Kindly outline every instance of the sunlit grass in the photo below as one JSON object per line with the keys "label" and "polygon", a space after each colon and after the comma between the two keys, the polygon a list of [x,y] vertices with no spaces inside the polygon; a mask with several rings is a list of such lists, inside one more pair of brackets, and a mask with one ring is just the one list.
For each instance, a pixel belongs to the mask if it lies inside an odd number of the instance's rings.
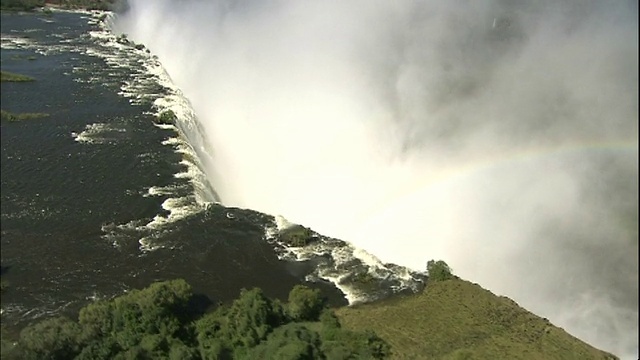
{"label": "sunlit grass", "polygon": [[508,298],[497,296],[475,284],[459,279],[431,282],[421,294],[340,309],[336,312],[344,327],[351,330],[372,330],[392,346],[393,358],[400,359],[616,359],[612,355],[598,350],[570,335],[560,328],[524,309]]}

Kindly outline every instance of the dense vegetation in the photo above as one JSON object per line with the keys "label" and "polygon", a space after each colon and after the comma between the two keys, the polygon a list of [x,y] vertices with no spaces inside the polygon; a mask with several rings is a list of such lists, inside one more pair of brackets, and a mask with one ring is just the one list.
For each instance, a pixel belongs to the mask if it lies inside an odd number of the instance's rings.
{"label": "dense vegetation", "polygon": [[221,305],[209,312],[203,311],[202,298],[193,294],[190,286],[183,279],[155,283],[143,290],[135,290],[114,299],[93,302],[80,310],[77,320],[61,317],[50,318],[23,329],[15,341],[2,329],[2,359],[380,359],[384,358],[415,359],[617,359],[613,355],[600,351],[573,337],[547,320],[528,312],[506,297],[499,297],[475,284],[456,278],[444,261],[429,261],[427,268],[431,274],[428,285],[423,293],[340,309],[335,312],[329,309],[319,290],[297,285],[290,292],[286,303],[266,297],[260,289],[242,290],[238,299],[227,305]]}
{"label": "dense vegetation", "polygon": [[0,0],[0,9],[4,11],[4,10],[13,11],[31,11],[37,8],[44,6],[45,2],[44,0]]}
{"label": "dense vegetation", "polygon": [[64,317],[50,318],[23,329],[17,342],[11,342],[3,331],[2,358],[7,359],[375,359],[387,357],[390,347],[371,332],[354,332],[343,329],[334,314],[325,307],[325,301],[318,291],[299,285],[292,289],[287,303],[267,298],[260,289],[244,290],[232,304],[218,307],[215,311],[204,314],[195,310],[195,297],[189,285],[183,279],[155,283],[143,290],[135,290],[111,300],[96,301],[81,309],[77,321]]}
{"label": "dense vegetation", "polygon": [[176,123],[177,118],[175,114],[172,110],[166,110],[157,115],[156,119],[156,123],[161,124],[168,125],[172,125]]}
{"label": "dense vegetation", "polygon": [[447,268],[438,266],[447,264],[435,261],[431,265],[433,273],[424,291],[420,294],[338,309],[335,313],[344,327],[353,331],[372,330],[393,348],[392,358],[401,359],[602,359],[616,359],[613,355],[598,350],[568,334],[562,329],[520,307],[510,299],[497,296],[475,284],[447,275]]}
{"label": "dense vegetation", "polygon": [[294,225],[284,230],[279,234],[279,240],[285,244],[289,246],[297,247],[301,247],[310,244],[318,239],[314,237],[314,233],[311,229],[298,225]]}
{"label": "dense vegetation", "polygon": [[454,278],[451,268],[444,261],[440,260],[436,261],[437,260],[429,260],[427,263],[427,272],[430,282],[438,281],[442,281],[452,279]]}

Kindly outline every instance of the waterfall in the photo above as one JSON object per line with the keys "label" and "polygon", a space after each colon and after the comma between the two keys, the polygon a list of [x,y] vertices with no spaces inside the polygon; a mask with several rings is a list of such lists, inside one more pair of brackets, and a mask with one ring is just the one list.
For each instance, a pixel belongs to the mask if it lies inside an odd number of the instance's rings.
{"label": "waterfall", "polygon": [[130,1],[127,10],[117,16],[114,29],[147,46],[160,60],[174,82],[190,100],[199,125],[190,136],[205,139],[207,159],[203,161],[208,178],[223,203],[283,216],[327,235],[342,238],[388,262],[423,270],[428,259],[445,259],[457,274],[512,298],[588,342],[620,355],[638,357],[638,40],[637,2],[622,2],[544,1],[524,4],[506,1],[286,1],[138,1]]}

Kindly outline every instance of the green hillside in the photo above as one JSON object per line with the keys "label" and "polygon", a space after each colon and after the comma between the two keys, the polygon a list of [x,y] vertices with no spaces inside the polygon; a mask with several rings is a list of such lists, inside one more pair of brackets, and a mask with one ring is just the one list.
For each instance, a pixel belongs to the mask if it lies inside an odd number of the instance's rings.
{"label": "green hillside", "polygon": [[522,308],[510,299],[495,295],[476,284],[456,278],[448,280],[430,282],[423,292],[419,294],[368,304],[338,309],[336,314],[346,329],[358,331],[371,330],[391,345],[393,359],[581,359],[617,359],[613,355],[600,351],[570,335],[562,329]]}
{"label": "green hillside", "polygon": [[266,298],[260,289],[242,291],[238,300],[203,313],[207,302],[193,294],[189,285],[183,279],[156,283],[143,290],[133,290],[122,296],[89,304],[73,319],[59,316],[40,321],[22,330],[17,338],[2,329],[1,359],[292,359],[567,359],[617,359],[612,355],[596,349],[520,307],[510,299],[497,296],[475,284],[455,278],[437,281],[433,281],[419,294],[329,311],[323,310],[326,303],[319,292],[300,285],[294,287],[286,303]]}
{"label": "green hillside", "polygon": [[476,284],[455,277],[444,261],[428,261],[429,282],[424,291],[414,295],[398,296],[378,302],[329,310],[320,290],[298,285],[293,288],[286,303],[265,297],[260,289],[244,290],[233,303],[211,308],[211,301],[195,294],[183,279],[155,283],[142,290],[134,290],[113,299],[96,301],[85,306],[73,320],[63,316],[46,319],[22,329],[18,337],[13,336],[2,326],[1,359],[280,359],[510,359],[541,359],[612,360],[616,357],[593,347],[521,307],[509,298],[495,295]]}

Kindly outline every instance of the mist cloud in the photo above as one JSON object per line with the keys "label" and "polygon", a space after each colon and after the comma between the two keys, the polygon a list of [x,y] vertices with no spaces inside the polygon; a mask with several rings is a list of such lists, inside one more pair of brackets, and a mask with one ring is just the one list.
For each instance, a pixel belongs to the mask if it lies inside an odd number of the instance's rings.
{"label": "mist cloud", "polygon": [[328,235],[344,238],[388,261],[424,270],[427,259],[444,258],[459,275],[510,297],[590,343],[620,355],[638,358],[638,39],[637,2],[547,1],[525,3],[514,1],[173,1],[130,1],[130,9],[119,17],[115,27],[157,54],[176,84],[188,95],[211,143],[213,162],[207,166],[207,173],[224,203],[282,215]]}

